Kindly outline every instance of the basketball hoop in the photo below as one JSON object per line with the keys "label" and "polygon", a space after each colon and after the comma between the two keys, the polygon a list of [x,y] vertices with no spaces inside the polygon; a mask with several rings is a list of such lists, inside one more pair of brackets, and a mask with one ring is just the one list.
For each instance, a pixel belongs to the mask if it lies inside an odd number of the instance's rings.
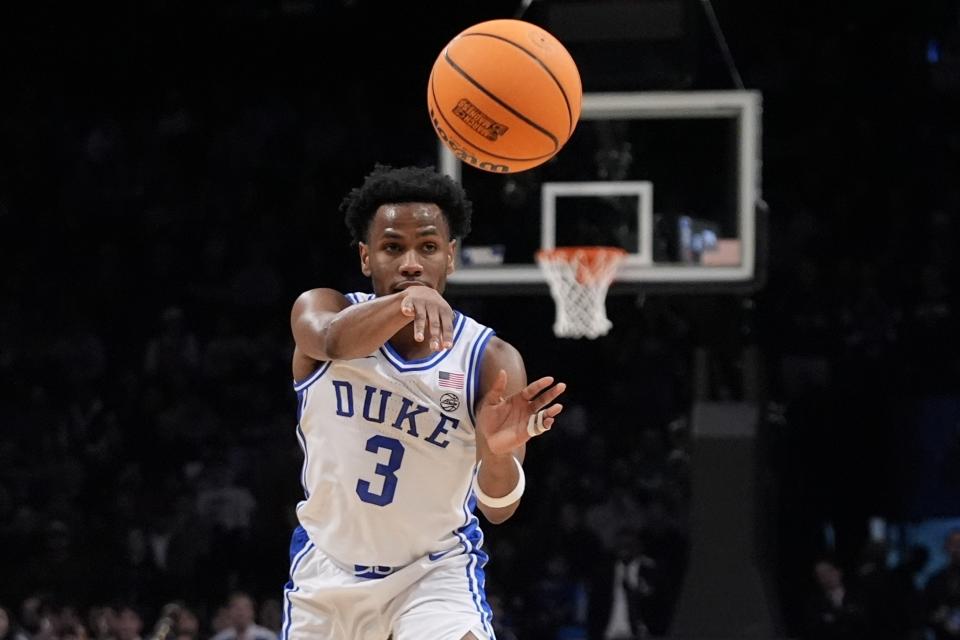
{"label": "basketball hoop", "polygon": [[536,253],[536,259],[547,281],[556,306],[556,317],[553,328],[556,337],[586,337],[592,339],[606,334],[612,326],[606,315],[605,300],[608,289],[613,280],[620,264],[627,254],[625,250],[615,247],[563,247],[541,250]]}

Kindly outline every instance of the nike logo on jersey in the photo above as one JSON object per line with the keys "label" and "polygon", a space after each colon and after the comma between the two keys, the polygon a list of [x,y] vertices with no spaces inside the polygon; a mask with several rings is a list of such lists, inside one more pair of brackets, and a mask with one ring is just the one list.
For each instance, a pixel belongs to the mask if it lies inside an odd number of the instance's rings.
{"label": "nike logo on jersey", "polygon": [[436,561],[440,559],[446,555],[450,553],[451,549],[446,551],[437,553],[432,553],[428,554],[429,561]]}

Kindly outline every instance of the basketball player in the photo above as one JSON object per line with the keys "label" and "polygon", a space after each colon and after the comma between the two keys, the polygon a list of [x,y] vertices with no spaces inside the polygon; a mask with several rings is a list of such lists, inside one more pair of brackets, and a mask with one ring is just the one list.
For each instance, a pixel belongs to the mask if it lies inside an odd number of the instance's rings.
{"label": "basketball player", "polygon": [[295,345],[292,366],[299,406],[298,438],[305,454],[301,476],[305,497],[297,507],[299,525],[292,539],[290,580],[285,589],[283,639],[396,640],[492,639],[491,610],[485,599],[483,535],[473,512],[477,505],[490,523],[502,523],[516,511],[525,483],[522,464],[527,441],[549,429],[563,406],[553,403],[566,387],[547,376],[528,384],[522,358],[514,347],[493,335],[492,330],[452,309],[442,296],[447,276],[453,271],[456,242],[469,231],[471,205],[460,185],[430,169],[377,166],[360,187],[351,191],[341,206],[359,252],[361,272],[371,278],[373,293],[343,293],[326,288],[303,292],[293,305],[291,322]]}

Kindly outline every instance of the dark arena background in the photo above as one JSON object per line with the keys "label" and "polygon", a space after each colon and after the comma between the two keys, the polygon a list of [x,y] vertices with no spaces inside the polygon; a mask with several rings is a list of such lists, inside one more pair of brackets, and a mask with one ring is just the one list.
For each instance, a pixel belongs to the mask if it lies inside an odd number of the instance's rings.
{"label": "dark arena background", "polygon": [[[426,113],[426,78],[442,46],[466,27],[487,19],[520,17],[554,31],[578,62],[586,93],[752,91],[763,98],[755,230],[756,272],[741,285],[632,286],[607,297],[611,333],[594,341],[553,337],[554,306],[546,287],[451,287],[449,300],[522,350],[530,377],[552,374],[570,384],[565,411],[553,432],[529,446],[526,494],[516,516],[501,526],[485,524],[488,592],[500,640],[785,638],[941,640],[960,637],[960,338],[957,319],[960,218],[960,6],[957,1],[777,3],[723,0],[377,2],[370,0],[55,2],[4,2],[0,19],[0,639],[207,639],[251,617],[279,635],[302,460],[290,370],[290,308],[299,293],[309,288],[367,289],[337,205],[377,163],[439,165],[438,145]],[[576,140],[558,156],[567,181],[657,177],[660,185],[689,165],[700,165],[700,177],[681,180],[690,198],[728,178],[727,165],[691,161],[671,143],[721,145],[726,135],[693,130],[660,138]],[[469,166],[460,174],[474,201],[477,238],[489,244],[525,245],[540,206],[535,182],[550,166],[513,176],[481,176]],[[613,634],[611,620],[626,611],[631,623],[624,635]],[[660,245],[669,257],[676,241],[666,232]],[[629,578],[614,585],[618,565]]]}

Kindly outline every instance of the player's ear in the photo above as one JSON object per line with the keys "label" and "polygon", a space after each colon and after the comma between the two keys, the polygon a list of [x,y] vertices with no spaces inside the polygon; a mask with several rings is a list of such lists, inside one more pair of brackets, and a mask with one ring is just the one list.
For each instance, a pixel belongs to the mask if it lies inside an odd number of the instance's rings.
{"label": "player's ear", "polygon": [[369,253],[367,245],[362,242],[358,242],[358,246],[361,270],[364,275],[368,277],[372,276],[369,264]]}
{"label": "player's ear", "polygon": [[447,265],[446,272],[448,276],[453,273],[455,269],[456,246],[458,240],[454,239],[449,242],[449,250],[447,256]]}

